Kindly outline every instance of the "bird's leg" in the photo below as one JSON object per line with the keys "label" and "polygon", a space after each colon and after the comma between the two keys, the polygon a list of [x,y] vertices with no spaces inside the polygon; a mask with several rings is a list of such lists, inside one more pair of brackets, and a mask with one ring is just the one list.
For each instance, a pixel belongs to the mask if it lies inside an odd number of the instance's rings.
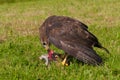
{"label": "bird's leg", "polygon": [[67,66],[69,65],[66,63],[68,56],[68,54],[65,54],[65,57],[62,62],[62,65]]}

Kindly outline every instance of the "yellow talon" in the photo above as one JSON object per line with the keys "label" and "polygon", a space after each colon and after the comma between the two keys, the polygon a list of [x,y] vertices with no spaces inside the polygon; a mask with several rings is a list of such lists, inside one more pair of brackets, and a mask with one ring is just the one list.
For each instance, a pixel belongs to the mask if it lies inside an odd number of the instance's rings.
{"label": "yellow talon", "polygon": [[68,66],[68,64],[66,63],[68,55],[67,54],[62,62],[63,67],[64,66]]}
{"label": "yellow talon", "polygon": [[63,66],[68,66],[68,64],[63,62],[62,63]]}

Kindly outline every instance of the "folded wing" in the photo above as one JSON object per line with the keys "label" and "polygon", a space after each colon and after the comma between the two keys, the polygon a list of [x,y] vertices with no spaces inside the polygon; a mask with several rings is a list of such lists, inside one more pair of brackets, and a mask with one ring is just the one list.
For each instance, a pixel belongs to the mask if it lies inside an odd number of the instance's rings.
{"label": "folded wing", "polygon": [[66,23],[63,19],[62,21],[54,22],[55,23],[51,25],[47,31],[47,34],[49,38],[50,43],[54,44],[57,48],[64,50],[65,52],[81,61],[83,61],[85,63],[96,65],[100,64],[102,61],[101,57],[97,54],[96,53],[93,49],[92,46],[93,45],[97,43],[98,43],[98,41],[96,37],[88,31],[86,26],[82,23],[78,22],[73,22],[73,21],[71,22],[67,20],[67,21]]}

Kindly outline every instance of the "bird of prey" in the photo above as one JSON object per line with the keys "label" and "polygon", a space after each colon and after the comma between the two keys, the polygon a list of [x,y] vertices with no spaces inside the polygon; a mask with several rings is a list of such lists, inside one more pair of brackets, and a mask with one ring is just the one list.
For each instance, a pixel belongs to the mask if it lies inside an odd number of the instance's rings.
{"label": "bird of prey", "polygon": [[78,20],[74,19],[70,17],[64,16],[58,16],[54,15],[49,17],[43,22],[44,23],[40,26],[39,30],[40,34],[40,39],[42,44],[48,52],[48,54],[51,49],[50,50],[50,45],[52,44],[58,48],[64,51],[65,53],[65,57],[63,61],[62,62],[63,65],[65,65],[68,55],[72,56],[79,60],[80,61],[84,62],[85,63],[94,65],[98,65],[102,63],[102,59],[96,52],[93,48],[93,47],[97,47],[103,49],[107,52],[109,53],[109,51],[101,45],[99,41],[98,40],[95,35],[94,35],[90,32],[88,30],[88,26]]}

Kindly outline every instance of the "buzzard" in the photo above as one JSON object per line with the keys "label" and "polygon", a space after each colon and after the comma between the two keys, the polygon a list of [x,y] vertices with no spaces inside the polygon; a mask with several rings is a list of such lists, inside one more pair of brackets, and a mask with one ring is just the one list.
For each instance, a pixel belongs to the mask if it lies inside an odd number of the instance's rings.
{"label": "buzzard", "polygon": [[88,29],[87,25],[86,25],[78,20],[65,16],[58,16],[54,15],[49,17],[48,17],[40,27],[39,29],[40,35],[40,39],[42,44],[48,52],[48,54],[51,49],[50,50],[50,45],[52,44],[58,48],[64,51],[65,53],[65,57],[63,61],[62,62],[63,65],[65,65],[68,55],[72,56],[79,60],[80,61],[84,62],[85,63],[94,65],[98,65],[102,63],[102,58],[97,54],[93,48],[93,47],[97,47],[103,49],[107,52],[109,53],[109,51],[101,45],[99,41],[98,40],[95,35],[93,35],[90,31],[89,33]]}

